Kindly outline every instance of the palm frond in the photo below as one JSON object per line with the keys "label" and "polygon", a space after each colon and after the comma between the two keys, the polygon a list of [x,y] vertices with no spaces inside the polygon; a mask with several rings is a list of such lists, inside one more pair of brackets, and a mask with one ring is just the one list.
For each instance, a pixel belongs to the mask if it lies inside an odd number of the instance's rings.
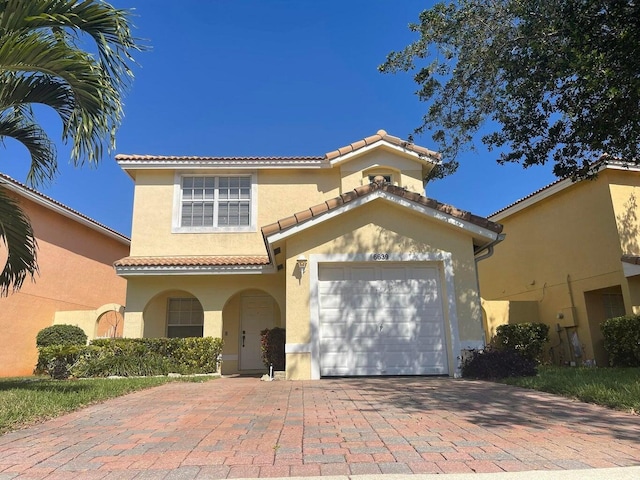
{"label": "palm frond", "polygon": [[[65,38],[72,42],[78,32],[87,33],[93,40],[97,48],[101,65],[113,80],[113,85],[120,93],[127,87],[133,76],[128,64],[135,62],[131,52],[145,50],[139,39],[133,37],[131,30],[131,11],[117,8],[102,0],[28,0],[7,0],[7,10],[19,13],[5,22],[0,21],[0,26],[15,31],[25,28],[30,30],[47,28],[69,33]],[[73,48],[79,48],[74,43]]]}
{"label": "palm frond", "polygon": [[0,139],[7,137],[12,138],[23,144],[29,152],[31,157],[31,164],[26,180],[29,185],[36,186],[50,182],[57,173],[57,165],[55,145],[51,141],[44,130],[38,125],[25,109],[17,109],[0,113]]}
{"label": "palm frond", "polygon": [[22,285],[27,276],[33,277],[38,272],[37,261],[37,243],[28,218],[16,200],[9,196],[8,190],[3,185],[0,179],[0,241],[6,249],[8,255],[6,263],[0,274],[0,297],[8,295],[10,291],[17,291]]}
{"label": "palm frond", "polygon": [[[56,96],[64,93],[62,83],[68,85],[67,103],[73,104],[73,111],[67,116],[63,115],[63,140],[72,142],[72,159],[75,164],[96,163],[102,157],[104,149],[111,150],[115,145],[115,131],[121,122],[122,114],[122,104],[120,92],[114,89],[108,76],[91,55],[81,50],[72,48],[66,44],[58,42],[53,34],[46,34],[30,31],[17,34],[8,34],[0,39],[0,71],[9,72],[15,76],[30,77],[46,77],[57,80]],[[32,86],[41,86],[41,82],[31,80]],[[59,107],[59,98],[53,98]]]}

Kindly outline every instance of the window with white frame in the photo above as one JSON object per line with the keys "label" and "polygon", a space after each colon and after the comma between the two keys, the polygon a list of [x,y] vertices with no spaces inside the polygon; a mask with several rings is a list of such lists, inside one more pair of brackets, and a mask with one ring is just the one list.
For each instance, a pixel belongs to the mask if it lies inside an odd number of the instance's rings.
{"label": "window with white frame", "polygon": [[246,227],[251,226],[252,179],[250,175],[245,176],[182,176],[181,181],[180,227],[188,228],[197,227],[221,228]]}
{"label": "window with white frame", "polygon": [[167,310],[167,337],[172,338],[199,337],[203,337],[203,322],[204,318],[203,309],[197,298],[169,298]]}

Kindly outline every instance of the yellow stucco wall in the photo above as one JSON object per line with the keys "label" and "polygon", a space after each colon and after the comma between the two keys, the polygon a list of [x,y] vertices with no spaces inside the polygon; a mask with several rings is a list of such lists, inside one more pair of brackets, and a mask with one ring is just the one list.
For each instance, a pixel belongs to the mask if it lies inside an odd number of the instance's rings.
{"label": "yellow stucco wall", "polygon": [[369,183],[368,179],[362,178],[366,175],[378,173],[393,175],[393,183],[412,192],[420,193],[424,192],[422,165],[412,158],[400,156],[382,148],[357,157],[340,165],[342,193],[348,191],[365,184]]}
{"label": "yellow stucco wall", "polygon": [[[174,209],[174,197],[176,176],[173,171],[138,171],[136,177],[132,230],[131,256],[204,255],[265,255],[264,243],[260,228],[271,223],[339,195],[339,171],[336,169],[328,170],[257,170],[257,226],[256,231],[244,233],[172,233],[172,220]],[[210,174],[225,174],[221,171],[186,171],[182,173]]]}
{"label": "yellow stucco wall", "polygon": [[[606,362],[606,355],[598,342],[600,318],[592,305],[590,318],[586,297],[591,292],[606,292],[608,288],[621,286],[624,294],[627,283],[622,271],[620,258],[623,252],[617,227],[626,221],[629,234],[624,241],[630,253],[634,250],[634,227],[629,229],[629,223],[635,224],[638,213],[636,206],[630,209],[629,205],[635,201],[636,189],[616,184],[624,179],[627,184],[631,175],[637,183],[637,173],[604,170],[596,181],[586,181],[575,184],[512,215],[496,220],[504,225],[505,241],[498,245],[493,256],[479,263],[480,290],[483,298],[489,300],[518,300],[535,301],[538,305],[539,320],[550,325],[550,344],[560,351],[564,349],[563,360],[569,361],[567,333],[577,332],[584,349],[582,360],[595,358],[600,363]],[[630,302],[627,290],[625,303]],[[556,331],[559,323],[561,331]]]}
{"label": "yellow stucco wall", "polygon": [[[476,281],[472,241],[469,235],[457,229],[392,204],[382,199],[378,199],[295,235],[286,240],[287,259],[286,263],[287,331],[287,343],[305,344],[311,341],[310,322],[310,277],[308,273],[300,278],[296,268],[296,260],[301,254],[309,258],[313,255],[340,254],[366,254],[380,252],[407,254],[423,254],[439,252],[451,252],[455,271],[454,280],[458,330],[461,343],[483,341],[482,319]],[[302,362],[299,354],[288,354],[287,359],[295,357],[295,364],[287,364],[287,378],[308,378],[309,373],[295,369],[310,368],[310,363]],[[458,352],[451,352],[451,337],[448,337],[449,366],[455,365]],[[443,300],[447,297],[446,284],[441,278]],[[449,314],[446,299],[443,306],[446,319]]]}

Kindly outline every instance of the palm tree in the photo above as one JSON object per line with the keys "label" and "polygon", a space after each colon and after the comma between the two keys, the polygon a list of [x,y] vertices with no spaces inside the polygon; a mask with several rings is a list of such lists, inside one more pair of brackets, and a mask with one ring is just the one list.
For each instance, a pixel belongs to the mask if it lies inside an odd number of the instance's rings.
{"label": "palm tree", "polygon": [[[117,9],[102,0],[0,0],[0,142],[6,137],[20,141],[30,153],[31,162],[26,181],[31,186],[38,187],[51,181],[58,172],[55,145],[38,123],[32,105],[41,104],[53,108],[62,120],[62,140],[72,144],[71,159],[74,165],[97,164],[105,152],[115,148],[115,133],[122,119],[122,97],[134,76],[129,66],[133,61],[132,52],[144,49],[131,34],[130,11]],[[0,297],[19,289],[27,276],[33,277],[37,270],[36,242],[27,217],[0,183],[0,247],[3,242],[9,259],[0,274]],[[95,46],[95,54],[86,50]],[[93,39],[92,44],[87,44],[86,39]]]}

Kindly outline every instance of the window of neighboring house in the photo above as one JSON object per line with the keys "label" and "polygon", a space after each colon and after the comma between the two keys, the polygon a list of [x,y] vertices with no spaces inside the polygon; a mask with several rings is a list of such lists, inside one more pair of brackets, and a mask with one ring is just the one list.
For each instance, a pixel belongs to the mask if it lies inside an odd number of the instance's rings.
{"label": "window of neighboring house", "polygon": [[187,229],[194,228],[211,228],[230,229],[251,227],[252,221],[252,176],[182,176],[181,181],[180,216],[179,226]]}
{"label": "window of neighboring house", "polygon": [[625,309],[623,295],[618,293],[606,293],[602,295],[603,304],[606,319],[618,317],[625,315]]}
{"label": "window of neighboring house", "polygon": [[167,337],[172,338],[199,337],[203,337],[203,320],[204,318],[203,309],[199,301],[194,298],[171,298],[168,300],[167,319]]}

